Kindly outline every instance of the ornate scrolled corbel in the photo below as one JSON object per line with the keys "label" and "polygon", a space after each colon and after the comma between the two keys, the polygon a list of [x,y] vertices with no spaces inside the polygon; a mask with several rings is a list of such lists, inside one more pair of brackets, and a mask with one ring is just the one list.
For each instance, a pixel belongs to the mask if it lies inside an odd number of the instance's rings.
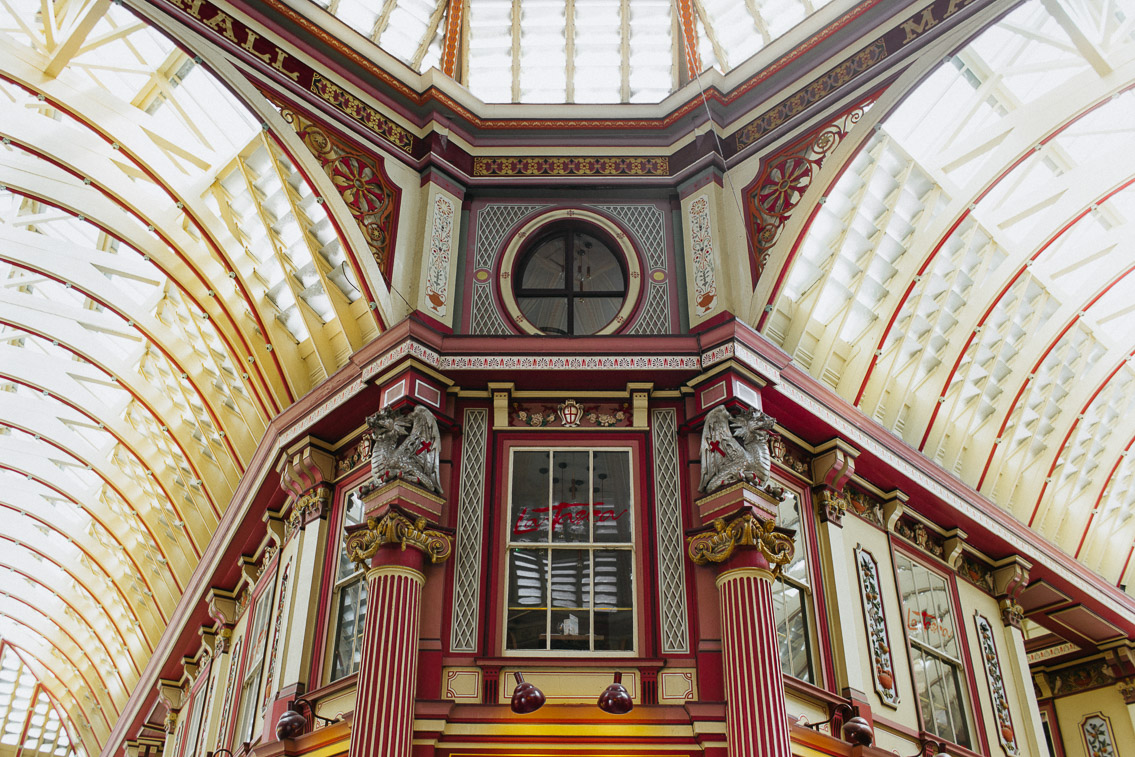
{"label": "ornate scrolled corbel", "polygon": [[1024,608],[1014,600],[1009,598],[1004,598],[999,601],[999,607],[1003,624],[1020,630],[1024,615]]}
{"label": "ornate scrolled corbel", "polygon": [[287,519],[285,533],[285,542],[297,530],[310,519],[328,511],[331,504],[331,490],[328,486],[321,484],[300,495],[293,503]]}
{"label": "ornate scrolled corbel", "polygon": [[832,489],[825,485],[815,487],[813,491],[816,507],[822,522],[831,523],[838,527],[842,525],[842,519],[846,515],[849,505],[848,498],[844,491]]}
{"label": "ornate scrolled corbel", "polygon": [[713,520],[713,530],[694,535],[688,538],[688,553],[691,560],[698,565],[724,562],[730,558],[738,547],[756,547],[772,566],[774,575],[779,574],[781,567],[791,561],[794,554],[794,545],[792,537],[786,533],[775,530],[775,522],[771,520],[760,520],[750,513],[745,513],[728,522],[721,518]]}
{"label": "ornate scrolled corbel", "polygon": [[453,540],[449,534],[428,528],[428,523],[423,516],[413,521],[392,508],[380,518],[371,517],[347,538],[346,547],[348,555],[352,561],[365,567],[370,558],[384,545],[397,544],[404,550],[408,547],[412,547],[424,553],[434,563],[445,561],[452,554]]}

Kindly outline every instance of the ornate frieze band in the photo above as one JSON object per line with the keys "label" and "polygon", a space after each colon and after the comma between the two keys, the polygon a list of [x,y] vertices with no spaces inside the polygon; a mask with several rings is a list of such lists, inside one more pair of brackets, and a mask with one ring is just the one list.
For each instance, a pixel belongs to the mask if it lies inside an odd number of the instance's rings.
{"label": "ornate frieze band", "polygon": [[886,622],[877,563],[872,554],[861,546],[857,546],[855,552],[864,612],[868,636],[868,644],[871,657],[871,663],[876,690],[884,704],[893,707],[897,707],[899,700],[895,670]]}
{"label": "ornate frieze band", "polygon": [[661,641],[663,653],[685,653],[689,650],[685,574],[682,556],[682,530],[680,484],[680,468],[676,411],[672,409],[654,409],[651,414],[651,435],[653,446],[653,460],[659,572],[659,591],[661,614]]}
{"label": "ornate frieze band", "polygon": [[739,547],[755,546],[773,567],[774,575],[778,574],[781,567],[791,561],[795,550],[792,537],[784,533],[775,531],[775,522],[771,520],[762,521],[749,513],[745,513],[727,522],[721,518],[713,520],[713,530],[689,537],[688,552],[691,560],[698,565],[726,562]]}
{"label": "ornate frieze band", "polygon": [[992,627],[987,619],[979,613],[975,613],[974,620],[978,636],[979,645],[988,682],[993,710],[997,721],[998,737],[1002,747],[1008,755],[1018,755],[1020,751],[1017,743],[1004,682],[1001,670]]}
{"label": "ornate frieze band", "polygon": [[314,72],[310,89],[318,97],[353,119],[395,147],[408,154],[413,150],[414,142],[413,135],[341,87],[329,81],[319,74]]}
{"label": "ornate frieze band", "polygon": [[582,157],[562,156],[547,157],[475,157],[473,164],[473,175],[477,177],[573,176],[587,177],[594,176],[669,176],[669,159],[664,156],[645,157],[623,156]]}
{"label": "ornate frieze band", "polygon": [[488,409],[465,410],[462,438],[461,469],[458,500],[457,547],[454,586],[453,613],[451,623],[451,651],[475,652],[480,611],[479,596],[481,581],[481,546],[484,530],[485,477],[489,415]]}

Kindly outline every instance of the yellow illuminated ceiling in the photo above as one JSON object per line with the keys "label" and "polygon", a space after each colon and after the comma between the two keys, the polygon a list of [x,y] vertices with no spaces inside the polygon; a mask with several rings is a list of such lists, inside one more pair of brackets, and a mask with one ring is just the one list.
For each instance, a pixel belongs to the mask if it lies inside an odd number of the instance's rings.
{"label": "yellow illuminated ceiling", "polygon": [[330,214],[338,196],[322,204],[292,155],[263,123],[277,114],[263,103],[253,113],[200,64],[128,10],[104,0],[3,0],[0,4],[0,431],[0,635],[57,702],[78,751],[96,754],[139,677],[270,419],[338,368],[379,330]]}
{"label": "yellow illuminated ceiling", "polygon": [[[1127,579],[1135,529],[1135,348],[1135,167],[1130,158],[1135,116],[1135,2],[1109,0],[1068,2],[1034,0],[1023,5],[934,69],[913,91],[900,90],[875,106],[858,135],[861,147],[822,192],[824,199],[789,265],[767,274],[753,304],[771,306],[763,330],[802,366],[903,439],[1117,585]],[[786,279],[778,291],[768,288],[782,271]]]}
{"label": "yellow illuminated ceiling", "polygon": [[[147,662],[270,419],[323,380],[402,313],[391,310],[382,280],[353,261],[350,211],[338,195],[311,186],[323,173],[278,114],[215,50],[195,49],[199,59],[111,0],[0,0],[0,611],[0,712],[14,708],[4,671],[14,670],[34,710],[47,694],[64,733],[45,754],[97,754]],[[816,376],[888,428],[1111,580],[1121,583],[1135,530],[1135,379],[1129,359],[1135,349],[1131,181],[1135,0],[1033,0],[919,81],[908,76],[887,90],[846,142],[863,148],[825,166],[824,200],[795,253],[786,234],[756,290],[749,319]],[[448,11],[463,8],[454,78],[485,102],[657,103],[687,82],[689,69],[732,71],[812,14],[833,16],[856,3],[797,0],[381,0],[293,1],[360,49],[374,41],[413,72],[443,65]],[[687,21],[697,37],[696,56],[682,44]]]}

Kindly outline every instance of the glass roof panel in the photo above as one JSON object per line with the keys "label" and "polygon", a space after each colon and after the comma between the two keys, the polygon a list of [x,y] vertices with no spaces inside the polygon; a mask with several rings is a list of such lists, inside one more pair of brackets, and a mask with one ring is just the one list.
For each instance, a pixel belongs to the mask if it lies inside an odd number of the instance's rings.
{"label": "glass roof panel", "polygon": [[[0,1],[0,33],[26,47],[12,66],[43,68],[45,75],[25,77],[28,89],[0,81],[0,122],[13,137],[0,151],[8,169],[0,195],[0,475],[0,614],[5,639],[48,661],[30,662],[46,689],[37,721],[22,745],[25,751],[66,757],[72,749],[45,697],[56,696],[85,723],[103,708],[111,719],[140,674],[270,417],[342,365],[379,327],[368,309],[349,307],[363,296],[356,267],[332,220],[331,206],[350,219],[340,196],[318,197],[304,176],[320,169],[309,154],[289,155],[261,119],[202,63],[118,3],[56,2],[48,14],[40,0]],[[440,16],[431,0],[391,3],[389,43],[408,55],[410,39],[397,36],[413,20],[423,31],[411,52],[418,63],[437,61]],[[93,730],[78,732],[97,751]],[[0,692],[0,710],[11,701],[11,692]],[[91,689],[112,668],[115,677]],[[34,612],[45,607],[53,622]]]}
{"label": "glass roof panel", "polygon": [[[471,0],[467,3],[468,37],[461,41],[465,54],[460,70],[461,82],[485,103],[657,103],[679,87],[678,65],[684,61],[673,19],[673,0]],[[832,0],[702,0],[696,23],[700,33],[697,43],[703,65],[727,73]],[[398,0],[384,4],[351,0],[310,0],[419,73],[438,65],[444,36],[446,0]]]}
{"label": "glass roof panel", "polygon": [[[859,401],[861,408],[1095,569],[1124,570],[1106,555],[1106,529],[1121,526],[1128,545],[1135,534],[1135,519],[1117,513],[1105,528],[1089,516],[1104,499],[1115,512],[1135,500],[1130,473],[1116,473],[1121,454],[1135,437],[1130,405],[1132,373],[1125,363],[1135,344],[1130,322],[1135,294],[1135,248],[1130,241],[1135,214],[1135,165],[1126,159],[1135,127],[1134,82],[1109,77],[1106,62],[1135,60],[1128,19],[1135,17],[1133,1],[1077,4],[1071,22],[1037,0],[1015,10],[928,76],[878,127],[831,188],[802,242],[766,328],[808,371]],[[814,336],[839,329],[829,347]],[[1093,18],[1093,29],[1074,25]]]}

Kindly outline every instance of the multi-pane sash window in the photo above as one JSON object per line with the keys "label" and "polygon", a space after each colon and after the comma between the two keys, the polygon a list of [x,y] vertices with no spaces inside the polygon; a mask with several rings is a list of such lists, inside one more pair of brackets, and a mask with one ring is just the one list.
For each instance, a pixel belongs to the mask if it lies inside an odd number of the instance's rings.
{"label": "multi-pane sash window", "polygon": [[245,636],[249,641],[246,646],[248,658],[246,662],[241,687],[237,725],[233,741],[234,747],[251,741],[255,725],[267,639],[268,622],[273,602],[274,585],[270,583],[254,601],[252,618]]}
{"label": "multi-pane sash window", "polygon": [[901,554],[896,553],[895,558],[906,629],[909,641],[914,681],[925,730],[961,746],[969,747],[971,742],[961,649],[956,633],[956,622],[950,598],[950,586],[946,578]]}
{"label": "multi-pane sash window", "polygon": [[209,684],[208,678],[209,672],[208,666],[203,669],[204,681],[198,686],[192,696],[190,708],[190,716],[187,728],[184,734],[184,747],[182,753],[182,757],[195,757],[199,752],[200,734],[204,712],[204,705]]}
{"label": "multi-pane sash window", "polygon": [[795,531],[795,551],[792,561],[785,565],[773,585],[773,601],[782,670],[783,674],[811,683],[815,683],[813,655],[811,609],[811,589],[808,562],[808,535],[801,518],[801,500],[797,494],[791,492],[781,501],[778,514],[778,525]]}
{"label": "multi-pane sash window", "polygon": [[511,650],[633,651],[635,644],[633,510],[630,451],[625,449],[567,449],[518,449],[512,451],[508,536],[508,599],[505,648]]}
{"label": "multi-pane sash window", "polygon": [[334,591],[331,605],[335,610],[334,624],[332,628],[330,653],[331,659],[330,680],[336,680],[358,671],[361,659],[361,647],[367,607],[367,588],[364,571],[349,559],[345,545],[347,527],[363,522],[363,504],[357,489],[347,494],[343,503]]}

